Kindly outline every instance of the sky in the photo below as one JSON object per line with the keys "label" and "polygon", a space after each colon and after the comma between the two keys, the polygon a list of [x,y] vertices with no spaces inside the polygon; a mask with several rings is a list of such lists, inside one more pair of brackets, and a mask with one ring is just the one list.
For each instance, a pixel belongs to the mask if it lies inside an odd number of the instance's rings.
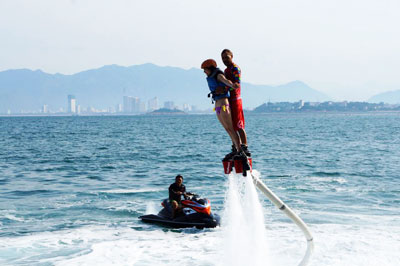
{"label": "sky", "polygon": [[331,96],[335,100],[365,100],[378,93],[400,89],[400,0],[337,0],[333,1],[313,0],[241,0],[200,0],[34,0],[0,0],[0,71],[23,68],[40,69],[48,73],[72,74],[85,70],[112,64],[127,66],[149,63],[165,66],[173,66],[186,69],[199,68],[202,61],[208,58],[214,58],[222,68],[220,53],[226,47],[234,52],[234,61],[242,68],[242,81],[255,84],[278,85],[299,79],[312,87]]}

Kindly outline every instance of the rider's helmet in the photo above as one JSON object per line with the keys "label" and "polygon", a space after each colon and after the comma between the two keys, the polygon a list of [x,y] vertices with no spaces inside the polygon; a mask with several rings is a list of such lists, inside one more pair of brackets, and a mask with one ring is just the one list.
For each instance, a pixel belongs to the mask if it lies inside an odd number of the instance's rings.
{"label": "rider's helmet", "polygon": [[216,68],[217,66],[217,64],[215,60],[211,59],[209,59],[205,60],[201,65],[202,70],[203,69],[212,67]]}

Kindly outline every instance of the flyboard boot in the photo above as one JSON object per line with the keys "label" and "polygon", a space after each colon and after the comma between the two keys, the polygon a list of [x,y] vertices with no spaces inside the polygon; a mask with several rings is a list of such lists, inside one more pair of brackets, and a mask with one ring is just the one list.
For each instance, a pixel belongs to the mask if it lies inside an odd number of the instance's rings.
{"label": "flyboard boot", "polygon": [[226,154],[226,155],[223,160],[224,161],[229,161],[233,159],[233,158],[237,153],[238,152],[235,146],[236,145],[232,145],[232,149],[230,153]]}
{"label": "flyboard boot", "polygon": [[241,144],[241,148],[246,155],[247,157],[251,157],[251,154],[249,150],[248,151],[248,146],[244,144]]}

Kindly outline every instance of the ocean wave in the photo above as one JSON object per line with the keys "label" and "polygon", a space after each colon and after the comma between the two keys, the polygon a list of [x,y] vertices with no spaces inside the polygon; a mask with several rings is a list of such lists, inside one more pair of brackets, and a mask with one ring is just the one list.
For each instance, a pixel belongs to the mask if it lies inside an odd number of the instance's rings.
{"label": "ocean wave", "polygon": [[53,190],[15,190],[13,191],[7,192],[7,194],[11,194],[17,196],[26,196],[39,195],[53,193],[57,193],[57,191]]}
{"label": "ocean wave", "polygon": [[162,188],[144,188],[140,189],[119,189],[107,190],[99,191],[99,193],[114,194],[122,194],[127,195],[132,194],[143,193],[156,192],[163,191],[166,189]]}

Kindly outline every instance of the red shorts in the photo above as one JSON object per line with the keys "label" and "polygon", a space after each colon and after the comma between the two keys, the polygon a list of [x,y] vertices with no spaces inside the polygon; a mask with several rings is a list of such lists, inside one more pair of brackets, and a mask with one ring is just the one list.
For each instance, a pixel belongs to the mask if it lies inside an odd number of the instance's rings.
{"label": "red shorts", "polygon": [[231,111],[232,120],[235,131],[237,131],[240,129],[244,129],[245,127],[245,123],[242,105],[242,100],[240,99],[236,99],[238,100],[229,100],[229,103]]}

